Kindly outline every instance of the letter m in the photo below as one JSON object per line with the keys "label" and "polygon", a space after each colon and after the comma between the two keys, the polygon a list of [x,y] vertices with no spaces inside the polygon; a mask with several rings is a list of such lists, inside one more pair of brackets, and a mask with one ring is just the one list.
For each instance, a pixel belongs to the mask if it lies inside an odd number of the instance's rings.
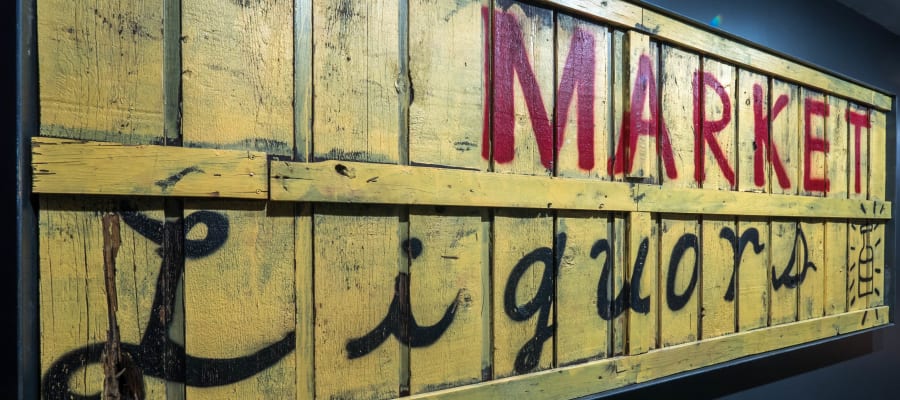
{"label": "letter m", "polygon": [[[495,13],[493,37],[493,94],[494,98],[493,121],[493,160],[499,163],[511,162],[515,156],[515,118],[514,81],[517,77],[522,90],[543,166],[549,169],[553,167],[554,149],[557,153],[562,146],[568,112],[574,97],[577,92],[577,145],[579,156],[579,168],[590,171],[594,166],[594,98],[595,64],[594,37],[590,32],[576,28],[559,82],[557,93],[556,122],[555,130],[552,125],[524,43],[523,35],[516,16],[498,9]],[[483,144],[483,156],[486,160],[490,157],[489,134],[485,129]]]}

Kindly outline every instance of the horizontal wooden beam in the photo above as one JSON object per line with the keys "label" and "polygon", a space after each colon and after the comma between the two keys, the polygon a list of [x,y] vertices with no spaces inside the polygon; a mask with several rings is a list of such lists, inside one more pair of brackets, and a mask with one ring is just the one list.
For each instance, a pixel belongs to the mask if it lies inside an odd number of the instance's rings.
{"label": "horizontal wooden beam", "polygon": [[336,161],[301,163],[274,161],[271,167],[271,201],[286,201],[461,206],[574,210],[633,211],[669,213],[812,218],[890,219],[891,203],[887,202],[711,190],[663,188],[657,185],[601,181],[597,180],[516,175],[454,169]]}
{"label": "horizontal wooden beam", "polygon": [[33,192],[38,193],[158,196],[242,198],[247,199],[268,199],[267,157],[265,153],[244,151],[187,148],[145,145],[125,145],[116,143],[37,137],[32,139]]}
{"label": "horizontal wooden beam", "polygon": [[709,30],[698,27],[630,2],[619,0],[541,0],[540,3],[558,9],[567,10],[612,24],[642,31],[653,38],[685,47],[706,54],[713,55],[713,58],[756,70],[772,76],[796,82],[808,87],[817,89],[886,111],[891,109],[891,97],[883,93],[802,64],[728,38]]}
{"label": "horizontal wooden beam", "polygon": [[437,400],[514,398],[545,399],[575,398],[664,377],[749,356],[884,325],[888,323],[889,306],[874,308],[739,333],[665,348],[638,355],[612,358],[519,376],[413,396],[409,399],[433,399]]}

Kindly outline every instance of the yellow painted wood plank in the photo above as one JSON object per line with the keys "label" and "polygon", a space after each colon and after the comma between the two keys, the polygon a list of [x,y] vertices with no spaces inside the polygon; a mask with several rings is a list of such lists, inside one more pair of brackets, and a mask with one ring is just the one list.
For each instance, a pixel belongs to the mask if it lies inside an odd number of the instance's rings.
{"label": "yellow painted wood plank", "polygon": [[[801,169],[801,182],[799,190],[800,195],[822,197],[829,191],[830,183],[826,171],[826,135],[826,119],[829,112],[825,95],[801,87],[800,94],[803,104],[802,108],[803,118],[802,124],[801,155],[803,162]],[[807,243],[798,243],[797,254],[807,256],[800,259],[805,263],[811,263],[815,268],[810,267],[798,288],[798,319],[809,319],[824,316],[825,292],[825,227],[821,221],[802,220],[799,224]],[[798,265],[805,268],[804,264]]]}
{"label": "yellow painted wood plank", "polygon": [[[436,342],[420,347],[413,346],[410,351],[410,393],[414,394],[482,381],[483,360],[489,360],[490,353],[483,354],[483,347],[489,343],[489,337],[484,334],[483,327],[490,324],[489,316],[481,314],[490,293],[484,291],[483,275],[489,272],[489,238],[482,229],[483,212],[466,208],[445,209],[440,207],[411,207],[409,223],[410,239],[422,242],[422,252],[410,260],[410,311],[418,326],[434,326],[448,316],[452,322]],[[415,90],[415,101],[410,105],[409,132],[409,156],[410,163],[470,168],[484,171],[488,165],[482,154],[482,131],[485,127],[485,86],[489,81],[483,78],[486,39],[490,33],[486,26],[485,0],[451,3],[411,1],[409,5],[410,76]],[[452,314],[447,311],[452,304]]]}
{"label": "yellow painted wood plank", "polygon": [[191,136],[191,146],[264,151],[274,155],[289,156],[293,154],[294,127],[293,122],[293,88],[290,84],[294,76],[293,9],[290,1],[265,0],[252,2],[227,2],[199,1],[187,2],[182,5],[182,67],[183,113],[182,126],[186,136]]}
{"label": "yellow painted wood plank", "polygon": [[657,269],[659,239],[657,229],[657,222],[650,213],[642,212],[631,212],[628,217],[627,248],[628,266],[627,280],[630,284],[630,309],[628,313],[628,355],[641,354],[658,347],[657,343],[658,331],[658,317],[657,302],[651,298],[658,293],[658,275],[655,273]]}
{"label": "yellow painted wood plank", "polygon": [[842,335],[888,323],[888,307],[880,307],[873,310],[867,310],[787,324],[766,329],[740,333],[676,346],[635,356],[606,359],[532,374],[504,379],[412,397],[411,399],[490,399],[520,396],[537,399],[575,398],[635,383],[644,382],[684,371],[716,364],[744,356],[759,354],[778,349],[819,339]]}
{"label": "yellow painted wood plank", "polygon": [[615,164],[616,150],[623,141],[627,141],[627,135],[624,127],[628,124],[629,91],[629,69],[627,57],[627,37],[625,31],[613,30],[611,34],[612,41],[610,58],[611,80],[610,100],[612,108],[612,121],[610,135],[612,140],[611,145],[612,152],[607,163],[608,174],[616,181],[623,181],[625,176],[624,168],[616,171]]}
{"label": "yellow painted wood plank", "polygon": [[[410,210],[409,222],[411,255],[409,269],[410,319],[416,323],[409,328],[411,337],[435,340],[431,343],[412,344],[410,359],[410,393],[414,394],[482,381],[482,369],[482,303],[487,300],[482,290],[482,269],[489,267],[482,247],[489,245],[481,230],[482,213],[477,209],[432,207],[415,207]],[[429,330],[415,331],[416,327],[433,327]]]}
{"label": "yellow painted wood plank", "polygon": [[313,9],[311,1],[303,0],[294,0],[293,26],[294,34],[293,44],[294,48],[293,58],[294,62],[294,148],[294,161],[309,161],[312,149],[312,133],[314,117],[313,96],[313,61],[314,57],[313,18]]}
{"label": "yellow painted wood plank", "polygon": [[400,241],[397,211],[389,207],[316,205],[314,220],[314,238],[315,336],[315,377],[316,397],[373,398],[390,398],[399,395],[400,343],[396,337],[400,327],[399,302],[408,283],[406,276],[399,274],[400,262],[408,262]]}
{"label": "yellow painted wood plank", "polygon": [[38,60],[41,110],[40,134],[78,139],[106,140],[132,144],[159,142],[163,140],[163,4],[161,0],[123,3],[110,1],[88,2],[75,2],[50,0],[37,3]]}
{"label": "yellow painted wood plank", "polygon": [[736,154],[737,148],[736,98],[737,82],[736,67],[704,57],[703,64],[703,76],[698,78],[697,84],[702,84],[702,96],[700,100],[703,109],[702,116],[702,139],[700,143],[702,147],[704,171],[701,179],[703,188],[722,190],[734,190],[737,186],[736,170],[737,162]]}
{"label": "yellow painted wood plank", "polygon": [[596,180],[516,175],[422,167],[411,167],[335,161],[312,163],[296,163],[273,161],[271,165],[271,199],[277,201],[295,201],[501,207],[520,208],[634,211],[698,214],[833,218],[889,218],[892,203],[877,201],[879,209],[884,206],[885,212],[874,217],[861,209],[870,210],[877,202],[864,200],[849,200],[729,191],[719,191],[673,188],[649,184],[629,184]]}
{"label": "yellow painted wood plank", "polygon": [[659,317],[660,347],[666,347],[699,340],[701,286],[700,225],[696,217],[662,214],[660,225],[660,250],[659,276],[660,282],[659,289],[654,295],[660,302]]}
{"label": "yellow painted wood plank", "polygon": [[730,241],[744,247],[738,247],[737,251],[740,255],[735,272],[737,279],[731,297],[727,290],[722,298],[726,300],[730,297],[736,302],[737,310],[737,330],[742,332],[766,327],[768,323],[769,307],[770,265],[769,224],[765,218],[742,218],[738,221],[736,232]]}
{"label": "yellow painted wood plank", "polygon": [[[665,188],[653,185],[634,185],[634,197],[638,211],[673,213],[755,216],[806,217],[829,218],[865,218],[861,205],[867,210],[877,203],[873,201],[857,201],[778,194],[768,194],[732,191],[720,191],[673,188]],[[884,204],[887,213],[891,208],[891,202],[877,202],[879,207]],[[877,216],[882,219],[886,216]]]}
{"label": "yellow painted wood plank", "polygon": [[[731,297],[727,291],[724,299],[732,298],[736,305],[737,329],[741,332],[766,327],[768,323],[769,305],[770,268],[769,223],[765,218],[755,218],[739,217],[734,234],[731,239],[732,243],[741,244],[741,238],[745,236],[747,245],[743,245],[736,250],[738,254],[734,274],[736,279],[733,283]],[[757,139],[757,132],[768,141],[769,121],[769,85],[767,77],[739,68],[737,79],[737,97],[734,103],[737,128],[736,182],[738,191],[764,193],[769,191],[768,156],[768,147],[762,146]]]}
{"label": "yellow painted wood plank", "polygon": [[[887,144],[886,139],[886,114],[872,109],[869,116],[870,120],[870,148],[869,200],[884,201],[886,197],[886,178],[888,167],[886,163]],[[873,295],[869,298],[868,307],[872,308],[885,304],[885,268],[887,267],[885,255],[886,239],[886,225],[869,219],[869,223],[875,225],[868,240],[873,252]],[[885,215],[885,211],[876,204],[874,209],[870,210],[871,215]]]}
{"label": "yellow painted wood plank", "polygon": [[661,92],[662,117],[666,127],[674,159],[675,172],[674,176],[665,173],[661,175],[662,187],[698,188],[698,182],[695,178],[695,152],[696,138],[695,134],[696,122],[694,104],[695,84],[694,80],[700,67],[700,56],[663,44],[661,52],[660,80]]}
{"label": "yellow painted wood plank", "polygon": [[268,167],[265,153],[241,151],[193,149],[147,145],[125,145],[117,143],[34,137],[32,141],[33,190],[37,193],[171,196],[200,197],[225,197],[263,199],[268,197]]}
{"label": "yellow painted wood plank", "polygon": [[[552,175],[554,171],[552,152],[553,147],[554,73],[554,22],[551,10],[509,0],[498,0],[493,5],[498,12],[494,15],[493,36],[494,41],[492,70],[493,90],[493,122],[491,139],[494,164],[493,168],[496,172],[534,175]],[[512,108],[505,102],[512,91]],[[538,142],[543,142],[543,152]]]}
{"label": "yellow painted wood plank", "polygon": [[558,153],[556,167],[558,176],[609,179],[607,161],[614,153],[614,142],[609,130],[611,120],[609,99],[610,81],[610,35],[606,27],[584,21],[562,14],[557,14],[557,24],[556,45],[557,49],[556,74],[557,99],[555,128]]}
{"label": "yellow painted wood plank", "polygon": [[[660,347],[667,347],[699,339],[700,309],[700,256],[699,251],[700,225],[696,216],[662,214],[660,221],[660,249],[665,249],[660,255],[660,261],[658,266],[660,283],[658,292],[653,295],[659,299],[659,325]],[[662,188],[699,188],[698,182],[695,178],[695,128],[694,99],[696,74],[700,67],[699,55],[689,53],[663,44],[661,51],[661,65],[660,69],[662,114],[674,157],[675,174],[661,174]],[[675,247],[685,251],[675,253]]]}
{"label": "yellow painted wood plank", "polygon": [[[560,212],[556,223],[558,263],[556,289],[556,365],[566,365],[604,357],[610,354],[610,321],[618,317],[614,312],[613,273],[614,266],[612,224],[608,214],[583,212]],[[556,123],[558,147],[557,164],[557,175],[608,180],[607,161],[614,151],[613,137],[608,133],[610,124],[609,83],[609,34],[605,27],[579,20],[567,15],[557,14],[557,98]]]}
{"label": "yellow painted wood plank", "polygon": [[493,375],[495,379],[547,369],[553,367],[554,329],[554,271],[556,262],[553,257],[553,219],[549,214],[526,210],[504,210],[496,210],[494,219],[493,244],[493,350]]}
{"label": "yellow painted wood plank", "polygon": [[[294,397],[296,389],[295,343],[296,311],[294,288],[294,205],[273,203],[269,204],[241,201],[190,200],[185,202],[185,222],[186,252],[184,277],[185,337],[185,351],[194,356],[210,358],[227,358],[250,357],[243,370],[206,369],[202,360],[188,360],[186,368],[197,372],[201,379],[217,383],[212,387],[187,386],[185,395],[190,398],[219,398],[235,395],[246,398],[264,397],[268,395]],[[249,371],[257,371],[255,379],[243,380],[238,379]],[[206,246],[194,253],[191,246]]]}
{"label": "yellow painted wood plank", "polygon": [[[467,0],[459,2],[437,3],[420,0],[412,0],[409,5],[411,12],[409,24],[410,58],[410,73],[415,92],[415,100],[410,106],[410,122],[409,155],[411,163],[473,168],[483,170],[487,168],[487,159],[482,156],[483,146],[490,146],[481,140],[485,122],[486,85],[490,82],[484,75],[485,51],[490,35],[484,19],[490,16],[484,8],[490,3],[486,0]],[[530,136],[520,140],[533,140]]]}
{"label": "yellow painted wood plank", "polygon": [[[771,127],[769,142],[770,146],[769,181],[771,193],[794,195],[798,193],[799,181],[801,170],[800,150],[801,126],[800,117],[801,107],[798,86],[773,79],[770,91],[771,95],[769,116]],[[772,286],[770,290],[770,326],[796,321],[798,299],[797,282],[796,278],[804,268],[803,260],[796,256],[800,234],[797,222],[782,219],[773,221],[770,229]],[[778,114],[779,105],[783,107]],[[778,172],[781,167],[784,173]]]}
{"label": "yellow painted wood plank", "polygon": [[[87,197],[75,199],[68,197],[44,196],[40,198],[39,235],[40,295],[38,299],[40,310],[40,351],[42,395],[47,398],[66,398],[72,395],[99,395],[103,388],[104,375],[100,358],[108,328],[108,310],[104,280],[104,237],[101,218],[108,212],[121,212],[123,205],[117,201]],[[118,308],[116,315],[123,351],[133,360],[144,359],[136,365],[143,370],[163,366],[148,364],[148,357],[158,357],[161,363],[165,356],[148,347],[140,346],[153,318],[157,318],[161,305],[154,304],[155,296],[165,289],[158,284],[161,258],[157,252],[161,246],[147,239],[144,234],[162,235],[162,200],[138,200],[124,207],[133,212],[138,212],[159,222],[157,226],[141,226],[143,233],[135,231],[122,221],[119,226],[121,243],[116,258],[115,282]],[[166,398],[166,382],[151,375],[141,379],[147,398]]]}
{"label": "yellow painted wood plank", "polygon": [[558,365],[563,366],[606,357],[610,352],[610,321],[618,317],[624,304],[615,302],[618,292],[612,291],[614,261],[611,229],[613,225],[606,213],[572,212],[560,212],[557,221],[557,235],[566,240],[558,239],[556,244],[566,246],[555,250],[562,253],[558,267],[556,303],[557,321],[556,333],[557,337],[556,351]]}
{"label": "yellow painted wood plank", "polygon": [[737,176],[738,190],[748,192],[768,192],[768,165],[769,156],[767,147],[758,144],[756,139],[757,131],[768,140],[770,109],[768,105],[769,84],[766,76],[740,69],[738,75],[738,95],[735,104],[737,120],[738,139],[737,154]]}
{"label": "yellow painted wood plank", "polygon": [[313,3],[313,14],[319,17],[313,19],[313,35],[316,46],[313,64],[314,108],[314,132],[318,133],[314,141],[314,159],[338,159],[390,163],[399,161],[399,121],[400,95],[396,87],[399,77],[400,65],[397,3],[381,1],[347,2],[333,0]]}
{"label": "yellow painted wood plank", "polygon": [[537,0],[536,3],[542,4],[556,8],[556,7],[579,14],[596,18],[600,18],[624,27],[633,27],[642,22],[642,8],[636,5],[623,1],[574,0]]}
{"label": "yellow painted wood plank", "polygon": [[722,238],[723,232],[734,232],[736,225],[733,218],[707,216],[702,220],[702,260],[701,273],[702,301],[701,336],[705,339],[732,333],[736,330],[736,303],[725,298],[732,281],[733,267],[735,260],[735,250],[731,242]]}
{"label": "yellow painted wood plank", "polygon": [[[408,233],[408,227],[401,225],[399,208],[321,205],[315,208],[314,218],[316,351],[315,372],[316,397],[387,398],[399,396],[401,383],[408,385],[409,338],[401,330],[401,317],[408,301],[408,252],[400,248]],[[381,1],[352,2],[340,1],[321,1],[312,4],[313,19],[312,34],[315,45],[313,63],[313,160],[335,159],[397,164],[406,153],[409,77],[403,66],[410,54],[400,49],[406,42],[406,20],[401,21],[401,4]],[[346,304],[355,304],[348,311]]]}
{"label": "yellow painted wood plank", "polygon": [[625,160],[625,174],[629,177],[644,178],[653,183],[659,176],[657,172],[656,152],[659,124],[653,122],[658,111],[657,104],[651,104],[658,86],[656,79],[657,75],[656,66],[658,61],[657,46],[651,42],[649,36],[633,30],[627,31],[629,80],[628,91],[630,99],[628,108],[629,120],[629,137],[626,143]]}
{"label": "yellow painted wood plank", "polygon": [[[850,221],[848,236],[848,309],[853,311],[867,308],[869,299],[873,293],[874,261],[869,253],[871,233],[874,226],[869,224],[864,220]],[[848,198],[853,199],[868,198],[870,158],[870,133],[869,110],[854,103],[849,103],[845,115],[849,128],[850,137],[849,141]]]}
{"label": "yellow painted wood plank", "polygon": [[[848,299],[847,281],[848,267],[848,221],[825,221],[825,255],[824,264],[825,286],[824,290],[825,302],[825,315],[831,315],[846,312]],[[829,151],[826,155],[826,170],[830,187],[826,197],[844,199],[848,198],[848,185],[849,159],[848,145],[850,137],[846,117],[847,101],[838,97],[828,96],[829,114],[825,122],[825,133],[829,146]]]}
{"label": "yellow painted wood plank", "polygon": [[[615,213],[612,219],[613,229],[612,234],[613,238],[612,245],[613,268],[611,288],[611,292],[617,296],[627,285],[626,277],[629,263],[627,260],[626,244],[627,240],[626,217],[620,213]],[[623,313],[611,320],[611,328],[612,337],[610,355],[620,356],[625,354],[627,343],[627,326],[628,314],[627,307],[622,304]],[[608,301],[613,302],[616,298],[610,297]]]}
{"label": "yellow painted wood plank", "polygon": [[800,64],[743,44],[708,31],[689,25],[674,18],[652,10],[644,9],[642,13],[642,26],[656,37],[709,54],[714,54],[720,59],[761,70],[773,75],[797,82],[829,92],[839,94],[864,103],[873,105],[883,110],[890,109],[891,99],[887,95]]}
{"label": "yellow painted wood plank", "polygon": [[296,212],[294,234],[294,249],[295,273],[294,278],[296,294],[296,347],[294,359],[296,364],[296,398],[315,398],[315,318],[314,285],[313,234],[312,205],[306,204],[295,205]]}

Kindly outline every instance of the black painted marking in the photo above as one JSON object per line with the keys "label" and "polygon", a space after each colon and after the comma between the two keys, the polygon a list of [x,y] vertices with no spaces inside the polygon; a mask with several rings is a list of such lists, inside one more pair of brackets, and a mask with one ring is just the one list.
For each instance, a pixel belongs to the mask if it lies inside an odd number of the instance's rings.
{"label": "black painted marking", "polygon": [[[817,268],[813,262],[809,261],[808,252],[808,244],[805,235],[798,224],[796,232],[793,249],[789,260],[783,271],[780,275],[776,276],[775,266],[772,267],[772,281],[774,289],[778,290],[783,286],[790,289],[795,288],[801,285],[810,269],[817,270]],[[802,248],[802,261],[797,263],[797,253],[798,243]],[[790,274],[796,263],[800,265],[800,271],[794,275]]]}
{"label": "black painted marking", "polygon": [[[171,339],[168,333],[172,323],[175,309],[175,288],[182,277],[184,265],[180,255],[190,258],[202,258],[214,253],[224,244],[228,237],[229,223],[224,215],[208,211],[198,211],[177,222],[163,222],[154,220],[139,212],[123,211],[121,215],[124,222],[141,235],[160,246],[157,251],[162,260],[150,316],[140,344],[122,343],[122,349],[132,355],[135,364],[145,376],[149,376],[194,387],[210,387],[230,384],[251,377],[272,366],[294,350],[295,342],[295,332],[290,332],[282,339],[246,356],[223,359],[196,357],[185,353],[184,347]],[[88,365],[99,363],[105,343],[94,343],[71,351],[59,357],[49,368],[42,381],[42,392],[50,399],[99,399],[101,394],[83,395],[71,392],[69,385],[71,378]],[[199,223],[207,227],[206,238],[195,240],[184,240],[183,248],[180,239]]]}
{"label": "black painted marking", "polygon": [[863,213],[867,213],[867,211],[863,203],[860,203],[860,207]]}
{"label": "black painted marking", "polygon": [[728,227],[724,227],[720,232],[720,238],[728,240],[731,245],[735,255],[731,280],[724,296],[725,301],[733,301],[735,297],[735,287],[743,252],[748,244],[752,244],[754,253],[759,254],[764,250],[765,245],[760,243],[758,230],[754,228],[747,229],[738,239],[733,230]]}
{"label": "black painted marking", "polygon": [[[666,298],[669,309],[673,311],[677,311],[683,308],[690,299],[696,286],[699,273],[699,248],[697,236],[691,233],[688,233],[681,236],[673,249],[668,268],[668,274],[666,282]],[[691,274],[690,282],[684,292],[680,294],[676,294],[675,281],[676,274],[681,261],[688,249],[693,249],[695,256]]]}
{"label": "black painted marking", "polygon": [[611,300],[609,293],[610,287],[611,263],[611,248],[609,242],[604,239],[596,242],[591,248],[590,255],[591,259],[597,259],[602,254],[606,254],[603,264],[600,277],[597,288],[597,311],[599,316],[606,321],[611,320],[622,314],[628,306],[629,286],[628,281],[624,282],[623,286],[615,298]]}
{"label": "black painted marking", "polygon": [[863,315],[861,324],[865,324],[867,318],[868,310],[866,310]]}
{"label": "black painted marking", "polygon": [[158,186],[164,191],[166,191],[183,179],[187,175],[191,173],[203,173],[205,172],[196,166],[191,166],[163,180],[159,180],[154,183]]}

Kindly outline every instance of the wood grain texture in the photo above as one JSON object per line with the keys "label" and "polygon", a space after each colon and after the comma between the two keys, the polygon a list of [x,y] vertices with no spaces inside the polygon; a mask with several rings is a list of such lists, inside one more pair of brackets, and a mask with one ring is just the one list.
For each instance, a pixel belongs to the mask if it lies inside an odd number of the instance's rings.
{"label": "wood grain texture", "polygon": [[[658,293],[658,276],[655,272],[658,261],[658,252],[659,240],[657,228],[658,222],[650,213],[642,212],[631,212],[627,218],[627,254],[629,265],[627,279],[631,286],[631,308],[628,312],[628,355],[642,354],[658,347],[658,320],[659,312],[657,302],[651,298]],[[639,277],[637,271],[643,271]]]}
{"label": "wood grain texture", "polygon": [[[612,121],[610,135],[612,139],[611,143],[612,149],[616,149],[623,140],[628,140],[624,126],[628,124],[627,115],[630,100],[629,96],[630,90],[628,85],[630,84],[628,58],[628,39],[625,31],[613,30],[611,34],[611,48],[610,61],[611,89],[609,93],[612,112]],[[615,152],[609,157],[608,166],[608,172],[614,181],[623,181],[625,175],[624,171],[615,172],[612,166],[615,161]]]}
{"label": "wood grain texture", "polygon": [[294,358],[296,365],[296,398],[315,398],[315,327],[314,270],[312,205],[308,203],[295,205],[294,250],[295,273],[294,278],[296,294],[296,352]]}
{"label": "wood grain texture", "polygon": [[[655,182],[659,178],[656,159],[656,147],[659,135],[657,124],[649,123],[657,111],[651,101],[658,86],[656,80],[658,56],[656,43],[652,43],[649,36],[630,29],[627,33],[628,74],[629,80],[628,90],[629,96],[628,108],[630,137],[626,143],[625,163],[632,168],[625,167],[626,177],[639,178],[645,178],[650,182]],[[650,63],[645,63],[644,67],[650,66],[641,74],[642,57]],[[644,102],[636,102],[640,98],[644,98]]]}
{"label": "wood grain texture", "polygon": [[[803,103],[803,111],[801,149],[803,162],[800,194],[805,196],[824,197],[827,191],[816,189],[814,182],[827,180],[826,165],[826,151],[818,151],[816,144],[826,141],[826,116],[821,114],[828,112],[825,95],[801,87],[800,94]],[[826,267],[825,263],[825,227],[823,221],[803,220],[798,224],[806,239],[806,249],[802,243],[798,244],[798,254],[802,255],[803,249],[809,253],[804,262],[812,263],[816,269],[809,269],[798,289],[798,319],[809,319],[824,316]],[[821,111],[816,109],[822,107]]]}
{"label": "wood grain texture", "polygon": [[[848,233],[848,310],[854,311],[867,308],[869,298],[874,293],[873,286],[874,266],[869,251],[872,226],[864,220],[851,220]],[[849,126],[850,138],[849,142],[848,195],[849,199],[857,199],[868,198],[869,178],[870,129],[868,122],[869,110],[854,103],[849,103],[845,117]]]}
{"label": "wood grain texture", "polygon": [[[289,340],[293,348],[296,325],[294,251],[294,205],[274,203],[268,204],[233,201],[192,200],[185,202],[185,217],[187,222],[203,213],[214,213],[220,216],[211,223],[185,225],[186,240],[201,243],[221,234],[224,241],[220,248],[203,257],[186,257],[184,274],[186,351],[195,357],[214,358],[233,358],[257,352],[283,340]],[[185,394],[189,398],[216,398],[236,394],[240,397],[295,396],[297,375],[294,356],[292,352],[269,367],[254,375],[255,379],[244,380],[230,385],[206,388],[188,387]],[[196,370],[206,379],[213,381],[224,378],[213,374],[233,373],[238,371],[209,371],[199,359],[195,364],[188,360],[186,368]],[[249,363],[242,368],[253,369],[255,364]]]}
{"label": "wood grain texture", "polygon": [[[832,315],[847,312],[848,240],[849,223],[845,221],[825,221],[825,244],[824,273],[825,277],[824,298],[825,315]],[[848,195],[849,158],[848,145],[850,137],[850,133],[845,114],[848,104],[846,100],[833,96],[828,96],[829,115],[825,122],[825,135],[830,147],[826,157],[826,171],[831,188],[825,196],[831,198],[846,199]]]}
{"label": "wood grain texture", "polygon": [[583,21],[564,14],[557,14],[556,37],[556,95],[557,99],[555,128],[558,153],[556,165],[557,176],[609,179],[607,160],[614,155],[615,142],[609,129],[612,120],[610,100],[610,34],[604,26]]}
{"label": "wood grain texture", "polygon": [[186,146],[265,151],[274,155],[289,156],[293,154],[294,127],[293,122],[293,87],[289,84],[293,79],[293,20],[292,3],[288,1],[265,0],[261,1],[233,1],[227,2],[195,1],[182,4],[182,46],[183,130],[190,140],[185,142]]}
{"label": "wood grain texture", "polygon": [[575,398],[611,389],[648,381],[680,372],[726,361],[742,356],[759,354],[788,346],[809,342],[817,339],[836,336],[886,324],[888,307],[874,309],[792,323],[766,329],[740,333],[668,348],[635,356],[606,359],[528,375],[497,380],[480,384],[412,397],[414,399],[491,399],[509,396],[521,396],[538,399]]}
{"label": "wood grain texture", "polygon": [[[886,154],[888,150],[886,139],[886,114],[872,109],[869,116],[871,128],[869,138],[870,142],[869,193],[869,199],[879,202],[886,200],[886,179],[888,168],[886,161]],[[872,308],[886,304],[885,271],[887,264],[885,256],[885,249],[888,244],[886,240],[886,225],[877,221],[869,220],[869,224],[875,224],[868,240],[872,248],[873,264],[873,293],[868,302],[868,307]],[[871,215],[879,216],[885,214],[885,210],[876,203],[874,209],[870,210]]]}
{"label": "wood grain texture", "polygon": [[[489,236],[481,224],[487,212],[467,208],[415,207],[410,209],[409,236],[422,241],[423,249],[421,255],[410,260],[410,310],[417,324],[429,326],[441,320],[450,304],[456,304],[453,322],[437,342],[410,350],[410,393],[415,394],[482,381],[483,360],[490,360],[490,353],[482,354],[490,338],[484,335],[483,327],[490,324],[490,316],[482,313],[485,304],[489,305],[489,292],[484,292],[483,276],[489,272]],[[409,155],[410,163],[470,168],[484,171],[489,164],[481,155],[480,140],[484,126],[487,77],[483,76],[486,40],[490,34],[486,25],[484,9],[487,1],[431,2],[414,0],[409,3],[410,85],[415,92],[415,99],[409,110]]]}
{"label": "wood grain texture", "polygon": [[[771,193],[797,195],[800,182],[801,164],[800,153],[801,123],[800,119],[801,105],[798,86],[773,79],[771,86],[771,104],[776,104],[786,98],[787,104],[777,116],[773,111],[774,107],[770,108],[769,116],[771,127],[769,142],[770,146],[769,181]],[[797,276],[804,266],[795,258],[791,263],[791,255],[796,253],[799,236],[797,221],[773,220],[771,226],[770,237],[772,261],[771,274],[773,284],[770,291],[770,326],[796,321],[797,316],[798,292],[795,285],[786,285],[783,279],[780,285],[775,284],[776,278],[783,276],[786,269],[788,276]],[[785,180],[778,176],[776,163],[783,165]],[[771,148],[777,148],[777,160]]]}
{"label": "wood grain texture", "polygon": [[[660,347],[667,347],[699,339],[700,309],[700,257],[699,250],[700,226],[698,217],[669,214],[662,214],[660,221],[660,258],[658,266],[658,274],[661,284],[655,296],[661,305],[659,309],[660,316],[659,323]],[[661,90],[662,118],[667,129],[674,158],[676,176],[661,174],[662,188],[698,188],[699,184],[694,175],[695,163],[694,155],[696,146],[694,104],[695,85],[693,81],[700,66],[701,57],[663,44],[661,52],[660,82]],[[696,246],[676,259],[673,250],[676,246],[690,242]],[[669,301],[678,297],[679,301]]]}
{"label": "wood grain texture", "polygon": [[409,88],[400,84],[409,80],[400,74],[398,5],[394,2],[377,1],[353,2],[331,0],[313,3],[313,39],[316,44],[313,66],[314,106],[314,159],[337,159],[389,163],[398,163],[400,151],[400,123],[399,112],[401,95]]}
{"label": "wood grain texture", "polygon": [[[73,394],[88,395],[99,394],[103,388],[103,372],[99,357],[102,344],[107,339],[108,311],[104,281],[102,215],[108,212],[118,212],[123,208],[118,201],[88,197],[76,199],[54,196],[43,196],[40,201],[39,243],[40,287],[40,340],[42,395],[48,398],[65,398]],[[132,358],[147,356],[143,351],[136,353],[134,348],[141,342],[153,312],[154,297],[162,288],[156,286],[161,259],[157,252],[160,246],[121,223],[121,244],[116,261],[115,279],[118,309],[115,313],[124,350]],[[161,200],[143,200],[130,203],[127,208],[159,221],[163,220]],[[166,381],[147,376],[143,380],[146,396],[154,398],[166,398]],[[162,227],[147,227],[162,236]],[[85,357],[80,363],[77,357]]]}
{"label": "wood grain texture", "polygon": [[242,151],[186,149],[182,148],[145,145],[125,145],[113,143],[37,137],[32,140],[33,191],[37,193],[82,194],[206,197],[264,199],[268,197],[268,168],[265,153]]}
{"label": "wood grain texture", "polygon": [[84,1],[74,2],[49,0],[37,3],[38,59],[41,115],[40,135],[110,141],[132,144],[159,142],[163,140],[163,27],[163,2],[159,0],[123,3],[108,1],[88,2]]}
{"label": "wood grain texture", "polygon": [[740,258],[736,260],[739,269],[735,272],[738,276],[735,288],[737,320],[737,330],[741,332],[767,327],[769,317],[769,296],[771,260],[769,238],[769,224],[767,219],[761,218],[739,218],[736,231],[741,236],[755,231],[760,248],[755,248],[751,242],[741,254]]}

